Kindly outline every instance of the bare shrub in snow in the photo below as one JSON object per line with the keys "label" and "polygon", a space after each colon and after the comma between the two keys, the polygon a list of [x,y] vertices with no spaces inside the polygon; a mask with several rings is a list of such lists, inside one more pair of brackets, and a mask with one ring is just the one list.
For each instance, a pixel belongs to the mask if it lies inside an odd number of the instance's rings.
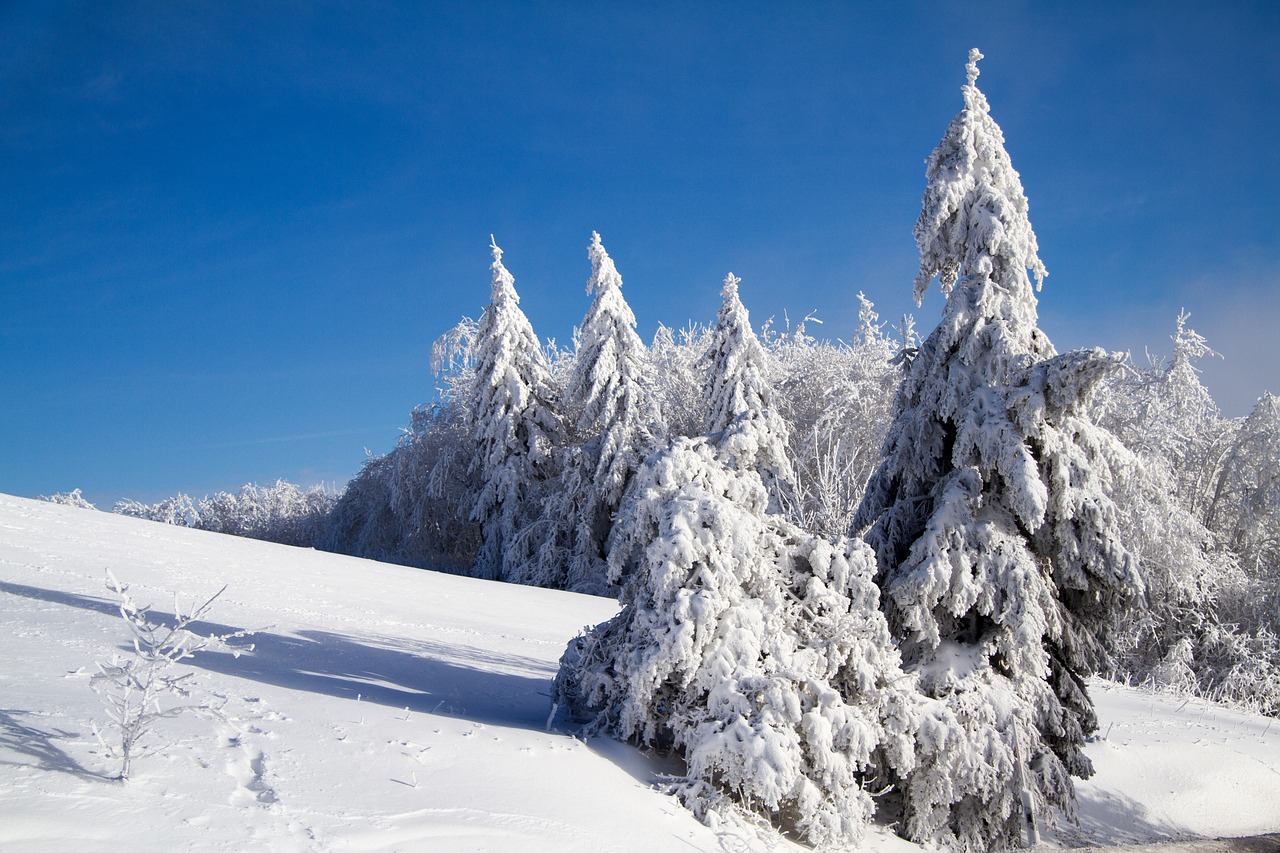
{"label": "bare shrub in snow", "polygon": [[247,635],[246,631],[207,636],[194,633],[190,627],[205,615],[225,589],[184,613],[175,594],[173,625],[152,621],[148,606],[138,605],[121,582],[108,569],[107,588],[117,596],[120,614],[130,629],[132,655],[113,655],[110,661],[98,662],[98,671],[90,683],[103,699],[109,723],[101,728],[94,722],[93,731],[105,753],[121,762],[117,778],[123,781],[129,777],[134,760],[151,752],[143,748],[143,741],[156,722],[186,713],[217,715],[217,708],[206,699],[195,697],[191,688],[192,672],[174,669],[177,664],[206,649],[224,649],[236,655],[253,647],[230,647],[226,641]]}

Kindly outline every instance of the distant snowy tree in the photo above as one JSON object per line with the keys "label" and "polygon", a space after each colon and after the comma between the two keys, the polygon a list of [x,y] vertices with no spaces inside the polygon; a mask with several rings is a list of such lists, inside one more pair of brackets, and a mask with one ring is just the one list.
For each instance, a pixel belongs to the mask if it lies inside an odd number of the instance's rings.
{"label": "distant snowy tree", "polygon": [[1227,454],[1206,511],[1206,525],[1221,534],[1237,553],[1261,561],[1270,561],[1271,570],[1280,569],[1280,399],[1269,393],[1264,393],[1237,431]]}
{"label": "distant snowy tree", "polygon": [[1112,632],[1118,676],[1175,690],[1187,690],[1263,710],[1280,708],[1280,651],[1275,572],[1261,543],[1240,538],[1236,526],[1226,521],[1247,488],[1239,475],[1251,476],[1265,470],[1265,428],[1246,441],[1247,423],[1224,418],[1200,380],[1196,361],[1213,354],[1204,338],[1189,327],[1185,310],[1177,319],[1173,355],[1167,362],[1152,356],[1148,367],[1132,368],[1105,384],[1095,406],[1099,419],[1132,449],[1137,460],[1123,470],[1116,492],[1124,540],[1135,557],[1146,586],[1144,611],[1117,620]]}
{"label": "distant snowy tree", "polygon": [[96,509],[96,507],[85,499],[80,489],[76,488],[69,492],[58,492],[51,496],[40,496],[37,498],[54,504],[86,509]]}
{"label": "distant snowy tree", "polygon": [[794,500],[783,508],[790,519],[806,529],[831,539],[847,533],[867,480],[877,465],[899,375],[892,364],[893,345],[883,334],[873,304],[859,292],[859,324],[851,343],[819,340],[806,333],[811,317],[788,333],[764,339],[774,371],[775,399],[788,428],[788,452],[795,474]]}
{"label": "distant snowy tree", "polygon": [[661,431],[668,437],[690,437],[701,435],[707,416],[707,402],[703,396],[705,356],[711,345],[711,330],[704,325],[692,323],[677,331],[665,326],[659,327],[648,350],[650,369],[649,374],[654,383],[653,398],[658,409]]}
{"label": "distant snowy tree", "polygon": [[476,332],[475,369],[469,413],[469,431],[475,447],[470,472],[477,480],[478,492],[471,507],[470,518],[481,525],[482,543],[473,571],[477,577],[524,581],[531,563],[528,543],[519,535],[536,513],[537,485],[550,475],[555,449],[561,443],[562,425],[553,407],[553,392],[545,356],[530,324],[520,307],[512,276],[502,264],[502,250],[493,242],[491,301],[482,314]]}
{"label": "distant snowy tree", "polygon": [[1237,425],[1225,419],[1200,379],[1197,364],[1201,359],[1217,355],[1204,338],[1187,324],[1191,314],[1183,310],[1176,320],[1173,355],[1166,364],[1152,356],[1149,368],[1128,371],[1111,398],[1114,405],[1101,415],[1102,420],[1135,452],[1147,459],[1158,460],[1167,468],[1175,499],[1193,515],[1204,518]]}
{"label": "distant snowy tree", "polygon": [[300,547],[314,547],[323,536],[329,513],[337,499],[321,484],[306,490],[279,479],[274,485],[265,487],[250,483],[243,485],[238,493],[220,492],[197,501],[182,493],[153,504],[145,504],[132,500],[117,501],[113,513],[170,524]]}
{"label": "distant snowy tree", "polygon": [[775,403],[769,380],[768,356],[751,326],[748,312],[738,295],[739,278],[728,273],[721,292],[723,301],[713,329],[704,397],[708,402],[708,416],[704,432],[710,435],[723,434],[730,443],[725,450],[740,468],[752,468],[759,472],[768,492],[772,510],[793,497],[795,476],[786,451],[788,429]]}
{"label": "distant snowy tree", "polygon": [[915,233],[922,259],[914,290],[918,302],[935,274],[946,297],[942,320],[912,359],[899,392],[882,462],[868,488],[854,523],[876,550],[888,623],[901,641],[905,669],[919,676],[921,689],[946,707],[921,728],[917,743],[919,765],[902,784],[905,827],[910,837],[955,848],[983,850],[1017,844],[1024,821],[1053,806],[1070,811],[1074,794],[1070,777],[1092,774],[1082,743],[1097,724],[1083,679],[1104,661],[1103,634],[1111,615],[1141,589],[1141,583],[1119,539],[1116,508],[1106,493],[1121,444],[1086,418],[1085,407],[1094,385],[1118,363],[1099,350],[1058,355],[1036,324],[1036,303],[1028,269],[1039,283],[1046,274],[1027,215],[1027,200],[977,82],[980,52],[971,51],[962,109],[927,162],[928,185]]}
{"label": "distant snowy tree", "polygon": [[202,521],[195,501],[183,492],[173,497],[165,499],[153,505],[149,505],[128,499],[117,502],[113,510],[116,514],[147,519],[177,526],[196,528],[202,528]]}
{"label": "distant snowy tree", "polygon": [[461,510],[472,491],[467,472],[470,459],[471,440],[461,408],[452,397],[442,404],[416,408],[411,414],[410,424],[391,453],[370,458],[345,489],[327,519],[324,535],[316,546],[325,550],[387,562],[464,574],[473,567],[479,543],[478,526]]}
{"label": "distant snowy tree", "polygon": [[903,680],[872,581],[873,556],[862,542],[820,540],[768,511],[770,497],[753,459],[740,446],[758,427],[749,417],[735,417],[721,432],[703,438],[681,439],[649,459],[637,474],[619,512],[608,553],[613,577],[624,580],[621,613],[573,641],[562,659],[554,696],[592,722],[592,730],[680,752],[687,762],[687,778],[675,788],[687,804],[702,817],[730,802],[761,812],[819,846],[857,840],[872,812],[871,784],[885,765],[905,773],[912,760],[913,699]]}

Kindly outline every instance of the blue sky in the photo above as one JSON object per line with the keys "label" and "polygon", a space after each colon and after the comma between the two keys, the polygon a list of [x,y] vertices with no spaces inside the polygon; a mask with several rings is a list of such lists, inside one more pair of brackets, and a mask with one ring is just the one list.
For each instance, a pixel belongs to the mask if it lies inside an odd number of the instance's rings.
{"label": "blue sky", "polygon": [[588,305],[586,243],[595,228],[617,263],[644,339],[659,325],[712,320],[723,274],[735,271],[754,321],[818,312],[830,337],[852,332],[857,290],[864,290],[888,320],[911,310],[927,332],[941,312],[936,287],[918,310],[909,298],[917,257],[911,234],[923,188],[923,161],[959,107],[968,48],[984,51],[981,81],[1026,190],[1048,277],[1040,300],[1041,326],[1061,350],[1084,345],[1166,354],[1179,308],[1226,358],[1205,365],[1204,379],[1229,415],[1243,415],[1263,389],[1280,392],[1280,3],[1250,3],[323,3],[8,3],[0,11],[0,491],[29,496],[80,487],[98,503],[231,489],[247,481],[343,482],[371,452],[390,450],[412,407],[433,397],[429,345],[463,315],[478,316],[488,298],[488,234],[495,233],[537,333],[566,342]]}

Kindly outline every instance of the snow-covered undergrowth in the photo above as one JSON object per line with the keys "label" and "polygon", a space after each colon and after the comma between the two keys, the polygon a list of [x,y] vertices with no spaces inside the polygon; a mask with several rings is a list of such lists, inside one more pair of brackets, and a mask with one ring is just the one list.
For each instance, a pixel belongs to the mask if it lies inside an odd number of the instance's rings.
{"label": "snow-covered undergrowth", "polygon": [[[732,825],[712,830],[650,785],[655,776],[680,769],[612,740],[580,741],[564,731],[546,731],[551,684],[564,644],[584,626],[612,617],[617,606],[605,599],[448,576],[0,495],[0,849],[53,851],[136,850],[335,850],[650,851],[803,849]],[[1062,828],[1057,842],[1104,844],[1177,837],[1242,835],[1280,829],[1280,722],[1102,683],[1093,685],[1104,737],[1086,747],[1098,775],[1078,785],[1080,826]],[[99,753],[90,724],[106,715],[90,683],[96,661],[126,650],[130,634],[103,582],[110,568],[157,617],[169,612],[175,590],[186,605],[228,586],[210,614],[206,634],[255,628],[252,653],[202,652],[189,661],[200,694],[221,705],[224,723],[192,715],[161,721],[153,731],[161,752],[138,760],[128,782],[113,781],[116,764]],[[874,827],[862,849],[885,851],[918,849]]]}

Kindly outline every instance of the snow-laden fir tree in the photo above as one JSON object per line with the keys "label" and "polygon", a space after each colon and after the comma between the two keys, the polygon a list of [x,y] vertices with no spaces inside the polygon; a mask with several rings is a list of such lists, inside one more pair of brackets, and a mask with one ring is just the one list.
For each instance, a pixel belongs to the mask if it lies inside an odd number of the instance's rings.
{"label": "snow-laden fir tree", "polygon": [[1102,633],[1113,613],[1139,591],[1141,583],[1118,537],[1116,509],[1107,494],[1118,442],[1083,414],[1093,385],[1118,363],[1099,350],[1058,355],[1036,324],[1036,301],[1028,270],[1039,285],[1046,273],[1027,214],[1027,201],[983,94],[976,88],[978,50],[971,51],[962,109],[927,162],[928,183],[915,233],[922,260],[914,291],[918,302],[935,274],[946,297],[942,320],[909,363],[885,443],[885,459],[870,482],[854,523],[876,550],[885,612],[901,644],[905,669],[918,675],[921,691],[935,700],[917,737],[918,766],[902,783],[905,828],[910,837],[957,849],[988,850],[1017,843],[1024,820],[1055,807],[1070,810],[1074,795],[1070,775],[1089,776],[1092,767],[1080,749],[1097,722],[1083,681],[1104,659]]}
{"label": "snow-laden fir tree", "polygon": [[563,410],[577,419],[572,428],[573,446],[564,465],[558,489],[548,496],[546,512],[553,535],[546,535],[541,551],[539,584],[598,594],[608,591],[605,546],[613,515],[636,468],[654,446],[654,405],[648,389],[651,384],[645,347],[635,331],[636,320],[622,293],[622,279],[595,231],[587,250],[592,269],[586,292],[595,295],[578,331],[576,350],[562,399]]}
{"label": "snow-laden fir tree", "polygon": [[[813,536],[770,511],[771,498],[762,473],[776,477],[780,450],[757,451],[764,441],[782,441],[772,424],[767,390],[752,385],[760,354],[738,357],[726,346],[716,364],[738,376],[737,409],[722,401],[717,431],[701,438],[683,438],[648,459],[635,476],[619,510],[610,541],[609,564],[613,579],[624,579],[621,613],[573,641],[562,659],[555,690],[557,700],[590,720],[593,730],[680,752],[687,762],[687,778],[676,788],[688,805],[703,816],[732,802],[763,813],[820,846],[858,839],[874,808],[867,783],[886,765],[904,773],[910,767],[914,700],[903,681],[873,580],[874,558],[866,544],[842,538],[832,542]],[[732,275],[726,282],[727,315],[744,317]],[[722,377],[710,386],[727,397],[733,384]]]}
{"label": "snow-laden fir tree", "polygon": [[786,450],[788,435],[787,426],[775,404],[769,381],[768,356],[751,326],[749,315],[738,294],[739,279],[730,272],[725,278],[721,294],[723,299],[712,334],[707,381],[703,396],[707,400],[708,412],[705,433],[709,435],[723,434],[726,451],[739,468],[752,468],[759,472],[768,492],[771,510],[777,510],[784,502],[794,500],[794,474]]}
{"label": "snow-laden fir tree", "polygon": [[523,581],[532,564],[526,537],[520,536],[536,513],[540,483],[550,475],[555,449],[561,441],[562,426],[553,406],[553,393],[545,356],[529,322],[520,308],[513,277],[502,263],[502,250],[492,241],[491,301],[481,316],[476,333],[469,430],[474,447],[470,473],[475,478],[477,491],[470,509],[470,518],[480,524],[482,541],[473,572],[476,577]]}

